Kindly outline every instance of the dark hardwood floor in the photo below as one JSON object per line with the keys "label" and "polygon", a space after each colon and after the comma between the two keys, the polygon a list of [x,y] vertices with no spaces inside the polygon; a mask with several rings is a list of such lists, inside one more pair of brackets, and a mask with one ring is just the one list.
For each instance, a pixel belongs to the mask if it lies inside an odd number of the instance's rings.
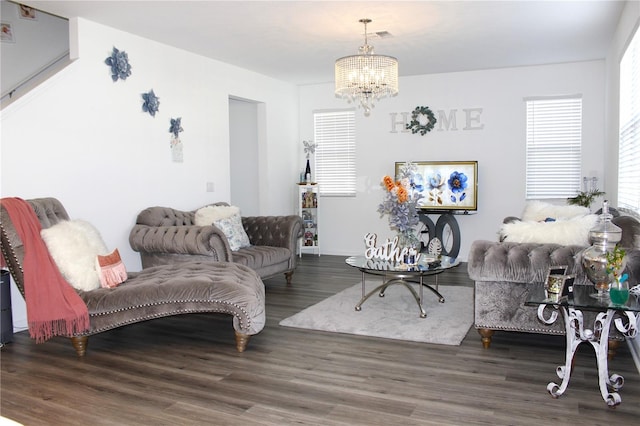
{"label": "dark hardwood floor", "polygon": [[[621,405],[610,410],[599,395],[595,356],[591,347],[583,344],[576,357],[574,373],[566,395],[554,400],[546,391],[548,381],[558,381],[554,368],[564,360],[564,341],[562,337],[503,332],[496,333],[491,349],[484,349],[473,326],[460,346],[443,346],[292,329],[278,326],[279,321],[359,281],[361,273],[344,264],[344,256],[303,256],[289,288],[282,276],[266,281],[267,321],[265,329],[250,340],[246,353],[236,353],[231,318],[223,315],[188,315],[158,319],[91,336],[86,359],[78,359],[68,339],[59,337],[38,346],[23,331],[1,350],[1,415],[28,425],[452,425],[483,424],[512,425],[573,424],[637,424],[640,420],[640,378],[626,344],[622,345],[616,358],[610,363],[610,371],[625,376]],[[442,275],[439,283],[471,286],[464,264]],[[426,292],[426,308],[437,301]]]}

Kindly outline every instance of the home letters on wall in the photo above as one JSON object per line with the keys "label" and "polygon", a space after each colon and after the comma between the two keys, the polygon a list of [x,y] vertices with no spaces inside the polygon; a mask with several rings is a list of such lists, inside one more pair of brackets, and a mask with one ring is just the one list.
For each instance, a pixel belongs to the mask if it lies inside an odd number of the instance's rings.
{"label": "home letters on wall", "polygon": [[[464,108],[460,109],[438,110],[434,113],[437,121],[435,124],[435,130],[440,131],[457,131],[461,130],[465,131],[480,130],[484,130],[484,124],[481,120],[482,116],[483,108]],[[390,114],[390,119],[391,128],[390,133],[407,133],[411,132],[412,112],[394,112]]]}

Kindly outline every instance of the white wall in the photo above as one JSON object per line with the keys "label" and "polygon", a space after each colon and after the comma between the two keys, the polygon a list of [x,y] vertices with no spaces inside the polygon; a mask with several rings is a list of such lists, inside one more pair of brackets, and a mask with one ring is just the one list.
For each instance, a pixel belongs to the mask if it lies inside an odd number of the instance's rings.
{"label": "white wall", "polygon": [[[297,87],[292,85],[84,20],[78,20],[70,26],[79,32],[70,38],[78,41],[79,59],[48,81],[1,111],[0,192],[3,197],[31,198],[53,196],[62,201],[72,218],[88,220],[98,228],[109,248],[118,248],[128,269],[132,271],[140,269],[139,255],[130,249],[128,235],[138,213],[146,207],[158,205],[190,210],[211,202],[230,201],[229,96],[256,100],[263,103],[265,138],[259,161],[270,166],[261,169],[261,185],[270,189],[270,195],[260,206],[260,214],[294,214],[291,189],[298,176],[297,157]],[[104,62],[114,46],[127,52],[132,66],[132,75],[124,81],[112,82],[109,67]],[[172,163],[170,147],[170,118],[181,117],[184,130],[180,135],[184,148],[184,163]],[[155,117],[143,112],[141,94],[152,89],[160,99],[160,108]],[[206,182],[215,182],[215,192],[206,192]],[[14,296],[14,318],[20,300]]]}
{"label": "white wall", "polygon": [[[356,113],[357,172],[358,185],[356,198],[337,198],[321,197],[319,205],[319,227],[322,231],[321,249],[323,254],[358,255],[364,251],[363,236],[369,232],[376,232],[382,239],[392,236],[386,217],[380,218],[376,210],[383,197],[379,183],[384,174],[394,174],[394,161],[477,160],[479,164],[478,214],[458,218],[462,236],[460,258],[466,259],[471,242],[478,239],[494,240],[504,216],[521,214],[525,202],[525,96],[583,94],[583,175],[596,176],[602,181],[604,174],[605,61],[592,61],[578,63],[406,77],[400,79],[399,96],[379,101],[369,117],[364,117],[361,108]],[[423,136],[400,132],[402,125],[397,125],[398,133],[392,133],[391,113],[411,112],[416,106],[429,106],[433,111],[457,109],[457,130],[435,129]],[[349,107],[346,101],[334,98],[332,84],[301,86],[300,95],[301,139],[313,139],[313,110]],[[481,108],[480,122],[471,122],[472,127],[484,127],[480,130],[466,130],[463,109]],[[298,164],[303,165],[304,157],[300,149]]]}

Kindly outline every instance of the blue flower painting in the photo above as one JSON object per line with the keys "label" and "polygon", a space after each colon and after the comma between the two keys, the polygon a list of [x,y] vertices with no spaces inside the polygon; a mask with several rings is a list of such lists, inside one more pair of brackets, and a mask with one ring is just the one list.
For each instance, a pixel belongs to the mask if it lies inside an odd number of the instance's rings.
{"label": "blue flower painting", "polygon": [[[477,161],[425,161],[412,163],[413,167],[412,176],[410,181],[412,190],[422,195],[418,204],[418,208],[424,211],[430,210],[434,211],[443,210],[462,211],[477,210]],[[396,162],[396,173],[402,170],[402,163]]]}
{"label": "blue flower painting", "polygon": [[451,202],[456,203],[462,201],[466,198],[466,192],[464,192],[468,185],[467,181],[468,179],[466,175],[457,171],[451,173],[449,178],[447,182],[448,186],[451,191]]}
{"label": "blue flower painting", "polygon": [[446,179],[442,177],[441,173],[436,172],[428,176],[428,187],[427,200],[431,203],[438,205],[443,205],[443,200],[442,196],[443,194],[443,188],[446,182]]}

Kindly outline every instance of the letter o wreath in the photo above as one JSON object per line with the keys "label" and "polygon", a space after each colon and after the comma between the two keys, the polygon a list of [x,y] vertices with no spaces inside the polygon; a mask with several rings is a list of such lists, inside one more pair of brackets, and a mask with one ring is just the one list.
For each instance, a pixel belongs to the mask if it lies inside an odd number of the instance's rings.
{"label": "letter o wreath", "polygon": [[414,109],[412,113],[412,119],[410,123],[406,125],[406,129],[411,130],[412,134],[420,133],[420,135],[424,135],[433,129],[437,121],[434,114],[429,107],[419,106]]}

